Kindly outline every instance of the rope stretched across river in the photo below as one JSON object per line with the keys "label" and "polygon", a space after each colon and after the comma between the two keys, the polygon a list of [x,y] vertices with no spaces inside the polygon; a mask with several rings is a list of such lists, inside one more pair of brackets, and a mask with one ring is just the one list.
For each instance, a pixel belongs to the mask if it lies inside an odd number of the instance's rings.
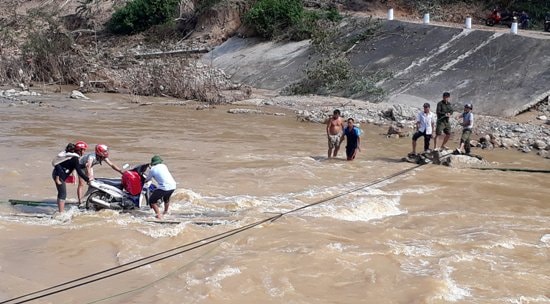
{"label": "rope stretched across river", "polygon": [[[351,189],[306,205],[284,212],[282,212],[268,218],[237,228],[218,234],[189,243],[155,254],[127,263],[110,268],[66,282],[13,298],[1,301],[0,304],[14,303],[24,303],[59,293],[124,273],[180,254],[202,247],[245,231],[265,223],[274,221],[288,214],[297,212],[313,206],[319,205],[372,186],[399,176],[414,170],[424,165],[420,164],[363,185]],[[550,173],[550,170],[514,168],[473,168],[481,170],[491,170],[512,171],[542,173]]]}
{"label": "rope stretched across river", "polygon": [[508,171],[522,172],[539,173],[550,173],[550,170],[539,169],[519,168],[498,168],[494,167],[492,168],[474,168],[472,169],[485,170],[489,170]]}
{"label": "rope stretched across river", "polygon": [[72,280],[20,296],[13,298],[1,301],[0,304],[9,304],[24,303],[59,293],[124,273],[195,249],[202,247],[245,231],[265,223],[274,221],[288,214],[297,212],[301,210],[327,202],[372,186],[410,172],[422,166],[422,164],[420,164],[368,183],[337,194],[303,206],[284,212],[275,215],[265,219],[237,228],[189,243],[155,254],[130,262],[116,266]]}

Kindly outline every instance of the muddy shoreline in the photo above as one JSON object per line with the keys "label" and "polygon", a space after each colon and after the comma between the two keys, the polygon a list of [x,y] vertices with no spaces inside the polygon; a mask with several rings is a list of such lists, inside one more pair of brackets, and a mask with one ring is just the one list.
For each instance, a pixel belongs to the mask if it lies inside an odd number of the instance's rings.
{"label": "muddy shoreline", "polygon": [[[281,96],[276,91],[262,90],[253,90],[248,99],[226,103],[231,109],[231,113],[238,115],[288,115],[277,111],[277,108],[294,114],[297,120],[314,123],[323,123],[331,114],[334,109],[339,109],[345,118],[352,117],[366,129],[370,125],[374,125],[388,129],[388,133],[380,136],[395,137],[410,137],[414,131],[415,115],[422,109],[405,105],[385,103],[372,103],[365,101],[339,97],[308,95],[310,96]],[[474,109],[475,118],[473,144],[478,149],[503,149],[516,150],[525,153],[535,153],[543,158],[550,159],[550,132],[549,125],[550,108],[547,101],[536,108],[512,118],[501,118],[476,114]],[[70,97],[72,91],[69,86],[61,88],[47,87],[42,86],[26,91],[13,88],[0,87],[0,103],[15,106],[62,107],[59,102],[92,102],[97,95],[91,94],[85,99],[74,99]],[[155,98],[156,102],[173,105],[183,105],[198,110],[205,110],[215,106],[199,101],[160,97]],[[127,102],[147,106],[153,104],[134,96],[128,95]],[[460,131],[457,119],[451,119],[455,138]],[[460,109],[461,105],[454,104],[455,109]],[[461,113],[457,111],[453,114],[454,118]],[[103,99],[110,94],[101,93]],[[433,102],[432,111],[434,110],[437,102]],[[54,90],[63,90],[55,93]],[[146,97],[150,99],[155,97]]]}

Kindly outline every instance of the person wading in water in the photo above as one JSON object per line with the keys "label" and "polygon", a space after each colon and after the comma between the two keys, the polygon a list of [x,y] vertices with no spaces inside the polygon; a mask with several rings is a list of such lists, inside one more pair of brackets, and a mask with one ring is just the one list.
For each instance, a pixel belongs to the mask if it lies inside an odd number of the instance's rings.
{"label": "person wading in water", "polygon": [[328,141],[328,158],[337,157],[343,135],[343,128],[344,128],[342,119],[340,116],[340,111],[337,109],[333,111],[333,115],[328,119],[327,123],[326,130]]}

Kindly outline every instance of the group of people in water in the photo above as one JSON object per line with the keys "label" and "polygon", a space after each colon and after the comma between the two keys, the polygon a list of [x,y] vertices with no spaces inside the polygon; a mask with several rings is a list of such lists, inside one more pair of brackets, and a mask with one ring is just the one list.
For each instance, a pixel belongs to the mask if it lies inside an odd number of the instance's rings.
{"label": "group of people in water", "polygon": [[357,153],[361,151],[360,145],[361,141],[360,139],[361,131],[358,127],[354,126],[354,118],[347,118],[347,126],[344,125],[340,110],[337,109],[333,111],[333,115],[328,119],[326,127],[326,132],[328,140],[328,158],[337,157],[341,144],[345,138],[347,139],[346,152],[347,160],[350,161],[356,158]]}
{"label": "group of people in water", "polygon": [[[52,175],[57,191],[57,201],[58,209],[60,213],[64,212],[65,201],[67,196],[66,183],[74,183],[74,177],[73,172],[76,172],[78,176],[77,197],[79,206],[82,206],[84,184],[89,184],[94,178],[93,167],[98,164],[106,163],[115,171],[122,175],[125,172],[109,159],[109,149],[107,145],[99,144],[95,146],[94,152],[85,154],[85,152],[88,148],[88,144],[82,140],[75,143],[69,143],[64,150],[59,153],[52,161],[53,170]],[[154,155],[149,164],[150,169],[147,175],[145,182],[153,180],[157,183],[157,187],[153,192],[149,198],[148,203],[155,212],[157,219],[162,217],[158,206],[160,201],[164,201],[164,215],[168,212],[170,198],[176,187],[176,182],[160,156]]]}
{"label": "group of people in water", "polygon": [[[450,92],[444,92],[442,100],[437,103],[436,113],[431,112],[429,103],[423,103],[423,110],[416,115],[415,132],[412,137],[412,152],[408,154],[410,158],[417,155],[416,148],[417,141],[420,137],[424,137],[424,153],[430,152],[430,144],[434,131],[433,150],[446,150],[450,149],[446,145],[451,135],[451,124],[450,119],[454,111],[450,101]],[[341,143],[346,139],[346,156],[348,161],[355,159],[357,153],[361,151],[360,145],[361,141],[360,136],[362,132],[358,127],[354,125],[354,118],[348,118],[346,127],[339,111],[337,108],[328,120],[326,126],[326,131],[328,142],[328,158],[337,157]],[[460,145],[454,152],[454,154],[470,154],[471,150],[470,139],[473,127],[474,117],[472,112],[473,108],[471,103],[465,104],[463,113],[457,117],[463,129],[462,130]],[[440,146],[437,145],[438,139],[443,136],[442,142]]]}

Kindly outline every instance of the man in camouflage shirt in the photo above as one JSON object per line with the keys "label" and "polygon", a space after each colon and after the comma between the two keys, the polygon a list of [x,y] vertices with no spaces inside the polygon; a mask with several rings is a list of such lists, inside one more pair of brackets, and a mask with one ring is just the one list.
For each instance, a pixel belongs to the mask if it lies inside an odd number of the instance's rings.
{"label": "man in camouflage shirt", "polygon": [[445,146],[449,139],[451,134],[451,125],[449,119],[453,112],[452,106],[450,102],[450,92],[443,92],[443,98],[437,105],[436,112],[437,116],[436,127],[436,135],[434,138],[434,149],[438,151],[437,142],[438,137],[444,133],[445,134],[442,145],[438,148],[440,150],[449,148]]}

